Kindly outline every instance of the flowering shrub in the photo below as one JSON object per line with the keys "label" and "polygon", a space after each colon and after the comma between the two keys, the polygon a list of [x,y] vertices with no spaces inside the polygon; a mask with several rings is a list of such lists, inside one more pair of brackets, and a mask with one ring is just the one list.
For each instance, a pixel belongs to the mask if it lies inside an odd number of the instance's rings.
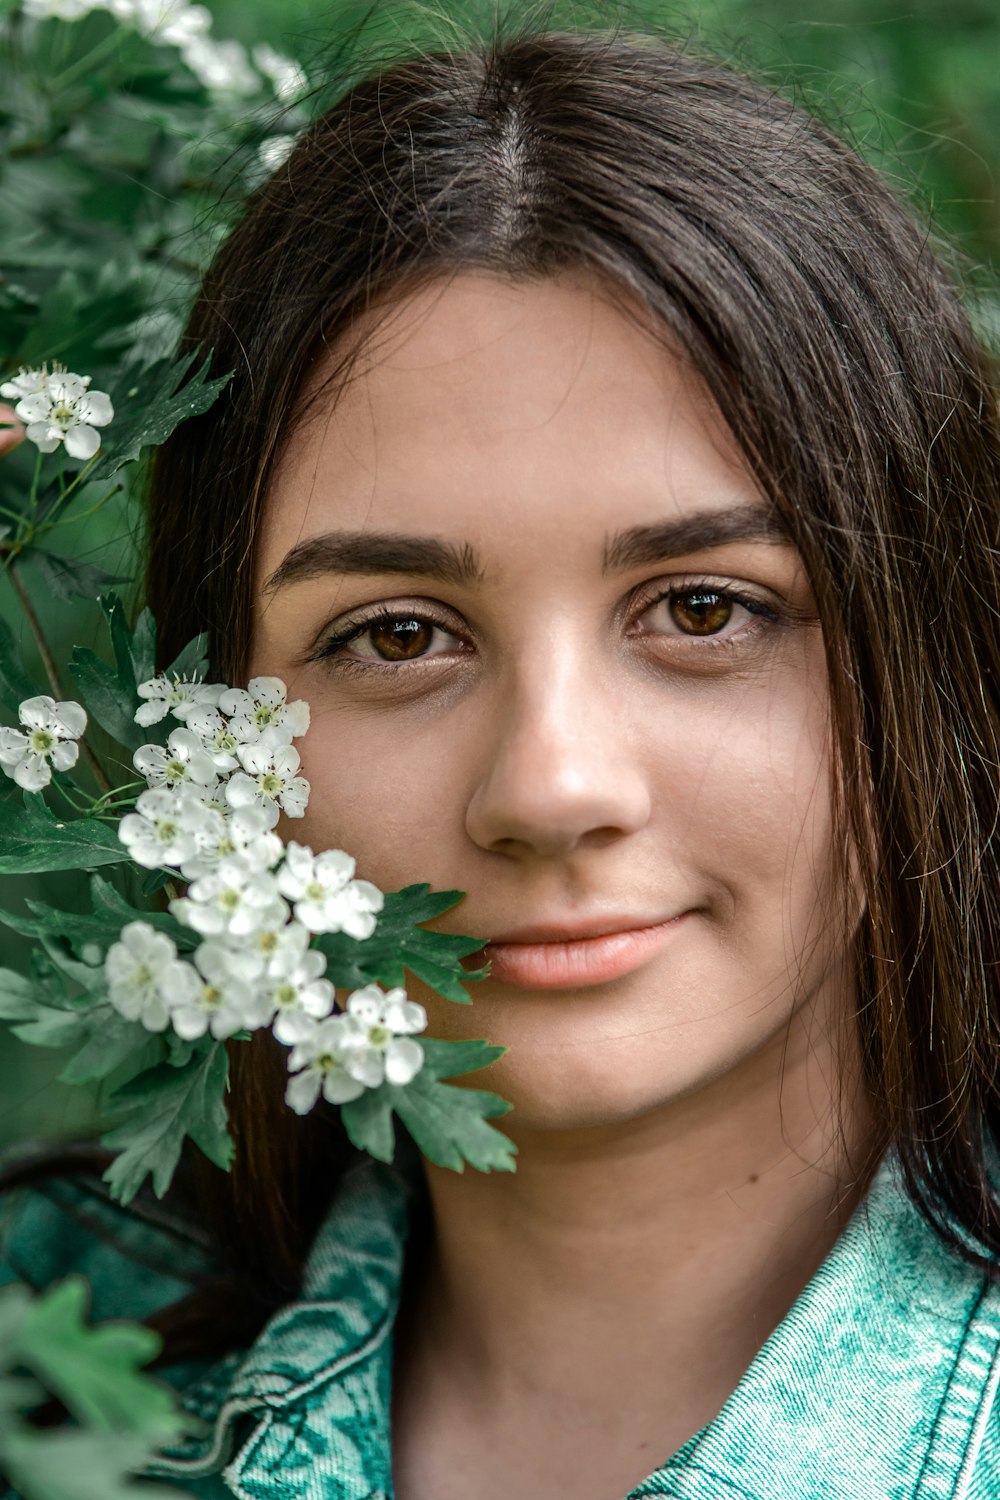
{"label": "flowering shrub", "polygon": [[[490,1122],[508,1107],[491,1093],[449,1083],[493,1061],[501,1049],[428,1037],[426,1012],[405,993],[408,973],[456,1003],[467,1003],[477,940],[427,930],[459,897],[421,885],[383,894],[346,853],[278,836],[279,816],[296,826],[310,792],[299,749],[310,715],[273,677],[226,685],[211,680],[201,638],[168,664],[157,660],[155,622],[145,610],[130,624],[106,543],[136,527],[131,508],[145,455],[188,417],[206,410],[227,382],[208,379],[204,355],[172,355],[194,281],[223,231],[227,207],[281,162],[305,121],[306,77],[295,61],[262,44],[251,49],[213,36],[209,11],[186,0],[18,0],[0,7],[0,266],[0,395],[26,430],[23,443],[0,442],[0,870],[1,921],[33,945],[23,966],[0,969],[0,1023],[23,1042],[62,1052],[61,1079],[96,1092],[112,1195],[126,1203],[146,1184],[162,1196],[189,1141],[222,1169],[233,1159],[225,1103],[231,1051],[265,1028],[285,1054],[290,1111],[337,1107],[356,1146],[389,1160],[398,1119],[429,1158],[451,1168],[511,1169],[514,1147]],[[84,1286],[73,1278],[39,1299],[20,1286],[0,1291],[0,1476],[30,1500],[126,1500],[139,1492],[128,1476],[181,1431],[171,1397],[139,1374],[156,1341],[141,1328],[86,1329]],[[71,1427],[34,1428],[28,1416],[52,1395],[69,1411]],[[92,639],[96,601],[110,642],[106,654],[69,642]]]}

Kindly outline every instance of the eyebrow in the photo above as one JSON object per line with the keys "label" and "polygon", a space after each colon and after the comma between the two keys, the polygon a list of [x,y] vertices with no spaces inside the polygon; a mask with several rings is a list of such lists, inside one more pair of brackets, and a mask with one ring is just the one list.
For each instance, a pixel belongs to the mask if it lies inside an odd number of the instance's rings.
{"label": "eyebrow", "polygon": [[482,579],[482,571],[473,548],[469,544],[455,545],[430,538],[391,533],[353,532],[330,532],[298,544],[290,551],[264,584],[264,593],[330,573],[383,574],[391,573],[416,574],[449,583],[474,583]]}
{"label": "eyebrow", "polygon": [[630,528],[616,533],[606,541],[602,570],[608,574],[735,542],[789,543],[788,533],[771,511],[758,504],[750,503],[723,510],[705,511],[673,521]]}
{"label": "eyebrow", "polygon": [[[485,573],[471,544],[452,544],[429,537],[367,532],[329,532],[295,545],[263,584],[265,593],[331,573],[368,575],[411,574],[453,584],[481,583]],[[788,542],[787,532],[768,510],[755,503],[718,511],[705,511],[678,520],[628,528],[606,539],[602,571],[612,573],[732,542]]]}

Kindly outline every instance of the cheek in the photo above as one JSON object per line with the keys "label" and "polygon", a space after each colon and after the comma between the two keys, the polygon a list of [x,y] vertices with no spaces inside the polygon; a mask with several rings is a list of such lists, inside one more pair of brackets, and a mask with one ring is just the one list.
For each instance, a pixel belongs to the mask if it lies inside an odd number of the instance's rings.
{"label": "cheek", "polygon": [[463,728],[462,715],[421,719],[411,715],[404,726],[397,719],[313,707],[311,727],[299,745],[303,771],[313,787],[305,817],[285,830],[286,837],[296,837],[317,849],[337,847],[347,850],[357,861],[358,873],[388,891],[416,881],[427,882],[439,888],[452,888],[459,877],[463,850],[467,767],[475,752],[475,724]]}

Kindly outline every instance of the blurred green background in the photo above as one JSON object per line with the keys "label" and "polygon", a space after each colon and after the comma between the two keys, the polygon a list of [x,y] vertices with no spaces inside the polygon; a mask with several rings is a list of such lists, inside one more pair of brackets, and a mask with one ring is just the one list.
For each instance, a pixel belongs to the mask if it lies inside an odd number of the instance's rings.
{"label": "blurred green background", "polygon": [[[630,5],[592,0],[590,4],[533,5],[530,14],[552,24],[656,24],[765,77],[815,109],[915,197],[964,257],[970,307],[986,341],[1000,345],[996,266],[1000,263],[1000,192],[997,175],[1000,140],[1000,0],[782,0],[695,0],[684,6],[637,0]],[[410,42],[444,42],[469,21],[483,26],[497,6],[440,0],[434,6],[349,0],[216,0],[209,4],[216,38],[233,39],[252,49],[264,43],[301,62],[316,81],[326,59],[339,57],[343,42],[362,28],[361,55],[404,47]],[[0,1032],[0,1145],[38,1135],[66,1135],[85,1127],[92,1105],[82,1092],[53,1084],[60,1057],[26,1047]],[[100,533],[87,541],[110,571],[129,573],[136,523],[124,505],[102,515]],[[67,654],[72,640],[83,643],[73,610],[49,603],[48,622],[58,650]],[[3,905],[32,893],[29,882],[0,881]],[[178,304],[191,267],[181,267],[175,281],[166,280],[165,301]],[[0,932],[4,963],[20,963],[24,952],[8,934]],[[18,171],[31,175],[30,140],[21,142]],[[518,18],[525,8],[500,0],[500,14]],[[0,202],[9,177],[0,158]],[[93,210],[97,223],[107,211],[94,195]],[[0,0],[0,16],[12,13],[12,0]],[[163,195],[163,181],[139,185]],[[3,597],[0,610],[13,621],[9,598]],[[152,118],[158,108],[153,90],[148,108]],[[216,128],[206,115],[205,134]],[[192,236],[200,210],[191,215]],[[210,173],[204,189],[211,200]]]}

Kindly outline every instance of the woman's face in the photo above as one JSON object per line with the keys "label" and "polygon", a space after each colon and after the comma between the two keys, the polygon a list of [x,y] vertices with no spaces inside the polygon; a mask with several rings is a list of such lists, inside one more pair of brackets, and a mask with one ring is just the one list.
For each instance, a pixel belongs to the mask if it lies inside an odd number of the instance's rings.
{"label": "woman's face", "polygon": [[488,1082],[514,1102],[522,1129],[626,1121],[748,1066],[811,1004],[833,1015],[847,1003],[838,866],[832,839],[828,686],[820,631],[799,556],[781,535],[731,437],[690,373],[581,278],[516,286],[470,271],[401,302],[337,405],[323,401],[292,439],[269,499],[259,551],[251,673],[279,675],[313,710],[301,755],[313,792],[305,819],[285,826],[285,837],[354,854],[360,874],[388,890],[421,881],[468,895],[438,926],[495,940],[493,977],[472,987],[472,1007],[445,1002],[412,984],[437,1036],[482,1036],[511,1048]]}

